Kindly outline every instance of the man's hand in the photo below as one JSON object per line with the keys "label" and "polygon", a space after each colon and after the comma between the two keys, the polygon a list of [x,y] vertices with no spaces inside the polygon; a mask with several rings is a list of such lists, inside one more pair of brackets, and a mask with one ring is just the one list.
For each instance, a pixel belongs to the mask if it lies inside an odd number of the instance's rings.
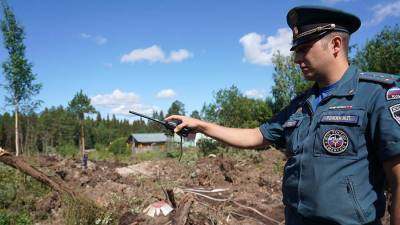
{"label": "man's hand", "polygon": [[384,166],[386,177],[388,180],[390,185],[392,197],[391,212],[391,217],[390,222],[391,220],[391,225],[400,225],[400,156],[396,156],[384,162],[383,166]]}
{"label": "man's hand", "polygon": [[164,119],[167,121],[175,120],[179,120],[182,122],[175,128],[174,132],[176,133],[178,132],[185,127],[191,128],[194,132],[203,132],[204,128],[203,127],[205,122],[194,118],[178,115],[172,115]]}

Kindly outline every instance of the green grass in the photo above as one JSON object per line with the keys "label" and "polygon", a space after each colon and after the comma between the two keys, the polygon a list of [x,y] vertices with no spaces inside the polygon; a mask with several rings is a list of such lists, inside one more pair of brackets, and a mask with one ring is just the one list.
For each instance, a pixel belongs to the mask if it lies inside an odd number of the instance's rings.
{"label": "green grass", "polygon": [[[4,165],[0,163],[0,225],[28,225],[33,224],[33,220],[37,217],[35,210],[37,201],[45,196],[50,192],[49,188],[31,177],[23,174],[20,172],[10,167]],[[42,216],[41,218],[37,218],[37,220],[44,219]]]}

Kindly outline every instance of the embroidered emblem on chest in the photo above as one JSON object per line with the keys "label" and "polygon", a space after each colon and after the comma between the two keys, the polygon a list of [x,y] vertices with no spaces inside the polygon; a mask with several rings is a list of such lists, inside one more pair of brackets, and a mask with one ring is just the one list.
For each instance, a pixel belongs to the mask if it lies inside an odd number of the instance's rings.
{"label": "embroidered emblem on chest", "polygon": [[390,110],[391,114],[394,120],[400,125],[400,104],[397,104],[392,106],[391,105]]}
{"label": "embroidered emblem on chest", "polygon": [[347,149],[349,141],[347,134],[343,131],[338,129],[333,129],[328,131],[324,134],[323,141],[323,146],[325,150],[332,154],[338,154],[343,153]]}
{"label": "embroidered emblem on chest", "polygon": [[386,96],[386,100],[389,100],[400,99],[400,87],[394,87],[390,88],[388,91],[387,89]]}

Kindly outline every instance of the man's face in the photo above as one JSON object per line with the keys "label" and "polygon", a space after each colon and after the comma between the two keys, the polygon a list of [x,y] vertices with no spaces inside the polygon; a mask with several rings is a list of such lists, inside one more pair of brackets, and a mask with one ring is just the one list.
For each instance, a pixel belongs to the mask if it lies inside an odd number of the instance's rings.
{"label": "man's face", "polygon": [[295,60],[294,58],[295,63],[299,65],[299,66],[302,71],[304,78],[311,81],[317,81],[321,78],[321,74],[324,74],[324,70],[329,58],[328,55],[328,50],[322,46],[321,40],[317,40],[302,44],[298,46],[294,49],[295,55]]}

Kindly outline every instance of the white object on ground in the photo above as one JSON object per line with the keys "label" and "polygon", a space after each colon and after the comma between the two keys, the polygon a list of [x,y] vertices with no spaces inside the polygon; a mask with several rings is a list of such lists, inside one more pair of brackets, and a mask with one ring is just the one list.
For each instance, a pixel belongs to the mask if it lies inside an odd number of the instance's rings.
{"label": "white object on ground", "polygon": [[173,209],[169,204],[164,201],[160,201],[150,204],[145,210],[144,208],[143,213],[145,213],[149,216],[152,217],[161,215],[160,214],[160,212],[162,212],[164,216],[168,215]]}

